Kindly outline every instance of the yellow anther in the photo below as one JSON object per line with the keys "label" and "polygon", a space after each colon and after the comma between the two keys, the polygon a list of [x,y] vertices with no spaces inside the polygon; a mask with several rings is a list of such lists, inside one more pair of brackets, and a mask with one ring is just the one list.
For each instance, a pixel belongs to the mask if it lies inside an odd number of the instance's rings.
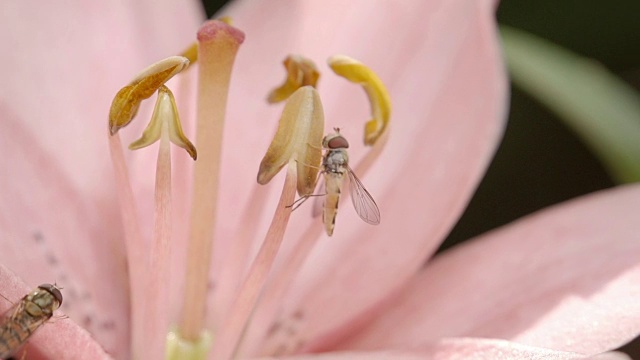
{"label": "yellow anther", "polygon": [[218,19],[218,20],[225,23],[226,24],[230,26],[233,26],[233,21],[232,17],[228,16],[224,16]]}
{"label": "yellow anther", "polygon": [[142,137],[129,145],[129,149],[134,150],[148,146],[159,140],[162,135],[162,130],[165,123],[168,125],[168,133],[170,141],[176,145],[185,149],[195,161],[197,157],[196,147],[185,137],[182,129],[177,108],[173,94],[166,86],[162,85],[158,90],[158,96],[152,117],[150,122],[144,131]]}
{"label": "yellow anther", "polygon": [[346,56],[341,55],[337,55],[329,58],[328,63],[334,72],[352,82],[360,84],[364,89],[370,101],[373,119],[369,120],[365,125],[364,140],[365,145],[371,146],[377,141],[387,128],[390,119],[391,107],[390,97],[384,85],[378,76],[369,68],[358,61]]}
{"label": "yellow anther", "polygon": [[300,196],[311,194],[315,188],[322,155],[321,145],[324,128],[324,117],[322,105],[317,91],[311,86],[304,86],[293,93],[289,98],[286,103],[274,138],[261,162],[257,178],[258,183],[263,185],[269,182],[288,162],[293,160],[297,161],[297,191]]}
{"label": "yellow anther", "polygon": [[119,91],[114,98],[111,107],[109,117],[109,129],[112,136],[121,128],[129,124],[136,114],[140,105],[141,101],[149,98],[165,83],[172,77],[188,66],[189,62],[187,58],[180,56],[173,56],[156,63],[145,69],[140,73],[126,86]]}
{"label": "yellow anther", "polygon": [[283,61],[287,74],[286,78],[283,84],[270,92],[267,99],[268,103],[277,103],[285,100],[299,88],[308,85],[316,87],[319,76],[320,75],[314,63],[310,60],[300,56],[290,55]]}
{"label": "yellow anther", "polygon": [[198,44],[199,43],[195,42],[193,44],[188,47],[190,48],[188,48],[182,52],[180,56],[187,58],[191,64],[195,63],[197,61],[198,57]]}

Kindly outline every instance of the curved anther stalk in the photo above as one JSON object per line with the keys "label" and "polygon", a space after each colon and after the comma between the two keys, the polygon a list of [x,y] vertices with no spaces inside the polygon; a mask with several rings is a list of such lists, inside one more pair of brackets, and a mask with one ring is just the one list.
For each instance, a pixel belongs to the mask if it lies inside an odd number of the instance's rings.
{"label": "curved anther stalk", "polygon": [[277,103],[288,99],[295,91],[304,86],[311,86],[316,88],[320,74],[316,66],[311,60],[298,55],[290,55],[282,62],[287,72],[287,75],[283,84],[270,92],[267,98],[268,103]]}
{"label": "curved anther stalk", "polygon": [[369,120],[365,125],[364,140],[365,145],[371,146],[375,144],[378,140],[387,130],[390,118],[391,108],[391,102],[390,97],[386,88],[375,72],[359,61],[343,55],[336,55],[329,58],[328,63],[334,72],[350,81],[361,85],[365,91],[370,101],[373,119]]}

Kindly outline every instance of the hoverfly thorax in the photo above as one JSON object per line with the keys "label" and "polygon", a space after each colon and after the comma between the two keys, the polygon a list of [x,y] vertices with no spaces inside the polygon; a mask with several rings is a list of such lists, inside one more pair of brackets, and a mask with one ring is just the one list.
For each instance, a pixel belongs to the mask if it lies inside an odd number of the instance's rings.
{"label": "hoverfly thorax", "polygon": [[62,302],[62,296],[58,288],[53,285],[48,284],[44,284],[39,286],[37,290],[27,295],[26,300],[25,311],[32,316],[37,317],[51,317],[54,311],[59,308]]}
{"label": "hoverfly thorax", "polygon": [[335,133],[326,135],[323,140],[323,147],[327,150],[323,159],[324,173],[343,174],[347,171],[346,168],[349,160],[348,153],[346,150],[349,146],[348,141],[339,133],[339,129],[335,128]]}
{"label": "hoverfly thorax", "polygon": [[59,308],[62,302],[62,295],[59,289],[55,285],[47,284],[43,284],[25,296],[4,313],[0,320],[0,358],[7,358],[19,350],[34,332],[50,319],[53,315],[54,311]]}

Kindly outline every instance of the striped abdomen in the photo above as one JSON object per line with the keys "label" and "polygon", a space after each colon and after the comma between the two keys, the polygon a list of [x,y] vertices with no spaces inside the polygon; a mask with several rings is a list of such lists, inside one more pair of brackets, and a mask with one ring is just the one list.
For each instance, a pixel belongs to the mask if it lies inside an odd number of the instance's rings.
{"label": "striped abdomen", "polygon": [[344,181],[344,173],[338,172],[330,172],[325,174],[326,189],[326,193],[323,214],[323,220],[326,232],[328,236],[332,236],[334,230],[336,217],[338,209],[338,205],[341,193],[341,189]]}

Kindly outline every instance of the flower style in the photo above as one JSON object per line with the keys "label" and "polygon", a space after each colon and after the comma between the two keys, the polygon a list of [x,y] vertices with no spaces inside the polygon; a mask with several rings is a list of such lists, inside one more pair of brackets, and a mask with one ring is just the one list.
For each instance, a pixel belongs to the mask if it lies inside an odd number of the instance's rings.
{"label": "flower style", "polygon": [[[217,188],[212,267],[206,294],[207,311],[201,322],[212,331],[211,357],[235,351],[238,357],[280,356],[292,359],[350,359],[587,358],[617,347],[637,335],[640,327],[640,272],[635,213],[640,203],[640,187],[628,186],[589,196],[529,217],[438,256],[423,266],[462,212],[494,152],[504,126],[507,91],[493,17],[495,3],[489,0],[395,2],[286,1],[236,2],[227,11],[247,36],[233,67],[225,124],[219,133],[221,157],[213,184]],[[0,91],[0,147],[3,151],[0,202],[0,293],[10,299],[20,299],[33,285],[55,281],[64,288],[63,312],[71,317],[47,324],[29,341],[28,358],[87,359],[143,357],[158,358],[167,324],[179,324],[192,308],[182,309],[191,202],[203,193],[191,193],[193,160],[183,151],[172,152],[171,218],[160,231],[170,235],[173,256],[157,267],[168,273],[165,284],[152,283],[141,289],[128,286],[149,259],[137,264],[127,246],[132,225],[140,229],[138,249],[151,249],[158,219],[168,214],[154,214],[155,148],[124,153],[137,209],[121,207],[108,152],[106,118],[112,97],[150,62],[178,53],[193,40],[202,19],[195,4],[144,1],[123,5],[90,2],[75,8],[3,4],[2,21],[12,32],[0,36],[9,52],[3,56],[5,85]],[[343,52],[365,61],[387,84],[395,107],[386,145],[373,161],[368,162],[370,150],[358,141],[369,110],[355,86],[337,77],[323,76],[319,84],[327,129],[336,126],[351,139],[350,158],[378,203],[383,217],[380,226],[365,225],[350,208],[342,207],[333,238],[322,235],[322,226],[306,206],[291,214],[284,241],[263,288],[243,286],[271,220],[285,175],[278,175],[265,187],[255,184],[256,169],[267,148],[281,108],[260,101],[283,77],[278,63],[292,52],[317,60]],[[188,69],[166,84],[174,93],[187,138],[194,139],[196,111],[192,99],[205,96],[195,89],[197,71]],[[121,134],[126,144],[138,136],[153,110],[143,102],[136,118]],[[253,295],[256,306],[241,308],[243,290]],[[133,324],[147,312],[154,314],[157,323]],[[231,322],[228,318],[246,318],[249,325]],[[198,161],[206,158],[197,139]],[[243,336],[234,333],[240,324]]]}

